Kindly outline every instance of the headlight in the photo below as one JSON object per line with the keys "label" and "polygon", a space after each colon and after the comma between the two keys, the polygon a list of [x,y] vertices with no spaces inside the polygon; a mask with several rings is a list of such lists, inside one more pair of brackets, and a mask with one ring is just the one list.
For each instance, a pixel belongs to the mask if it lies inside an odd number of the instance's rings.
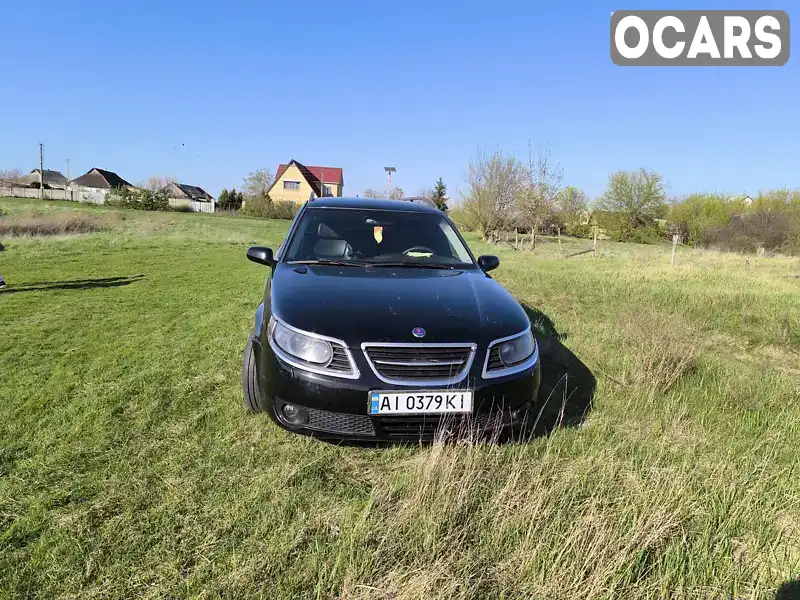
{"label": "headlight", "polygon": [[532,332],[529,331],[524,334],[500,344],[499,347],[499,353],[500,359],[505,366],[511,366],[521,362],[530,357],[534,353],[535,343]]}
{"label": "headlight", "polygon": [[323,366],[329,364],[333,356],[333,351],[331,345],[328,341],[318,339],[289,328],[274,319],[271,334],[276,345],[285,352],[290,355],[309,363]]}

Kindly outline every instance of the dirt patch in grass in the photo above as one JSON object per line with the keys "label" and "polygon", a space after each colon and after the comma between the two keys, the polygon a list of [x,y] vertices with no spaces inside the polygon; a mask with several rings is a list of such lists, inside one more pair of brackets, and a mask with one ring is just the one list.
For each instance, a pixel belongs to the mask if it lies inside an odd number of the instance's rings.
{"label": "dirt patch in grass", "polygon": [[39,216],[16,219],[0,219],[0,236],[18,237],[23,236],[39,236],[68,235],[97,232],[108,229],[110,225],[108,220],[84,215],[54,214],[56,215]]}

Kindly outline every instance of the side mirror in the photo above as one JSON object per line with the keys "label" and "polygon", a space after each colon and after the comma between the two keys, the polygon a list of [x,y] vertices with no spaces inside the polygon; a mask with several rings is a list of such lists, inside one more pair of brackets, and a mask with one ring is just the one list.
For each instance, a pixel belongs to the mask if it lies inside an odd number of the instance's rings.
{"label": "side mirror", "polygon": [[266,247],[255,246],[248,248],[247,253],[248,259],[254,262],[271,267],[275,265],[272,249]]}
{"label": "side mirror", "polygon": [[495,269],[499,266],[500,262],[498,256],[488,255],[483,255],[478,258],[478,265],[484,272],[488,272]]}

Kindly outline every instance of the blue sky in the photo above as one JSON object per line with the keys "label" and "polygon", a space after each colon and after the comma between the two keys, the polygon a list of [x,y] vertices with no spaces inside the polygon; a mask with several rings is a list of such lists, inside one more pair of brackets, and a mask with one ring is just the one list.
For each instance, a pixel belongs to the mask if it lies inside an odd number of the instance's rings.
{"label": "blue sky", "polygon": [[[452,195],[462,188],[466,165],[479,146],[527,155],[528,142],[548,146],[565,171],[567,182],[600,195],[612,170],[643,167],[661,172],[675,195],[704,190],[754,193],[763,187],[800,186],[798,143],[800,132],[800,74],[797,57],[778,68],[616,67],[609,58],[609,17],[616,8],[753,8],[746,2],[625,2],[444,1],[362,2],[203,1],[65,2],[11,0],[0,9],[1,21],[25,26],[2,27],[0,38],[0,115],[0,167],[28,170],[38,166],[38,142],[45,143],[45,167],[64,171],[69,157],[72,178],[95,166],[113,170],[133,183],[152,175],[171,175],[217,194],[222,187],[238,186],[249,171],[296,159],[307,164],[343,167],[347,195],[385,186],[384,165],[396,165],[395,182],[411,194],[443,177]],[[794,19],[793,2],[759,2],[762,8],[785,9]]]}

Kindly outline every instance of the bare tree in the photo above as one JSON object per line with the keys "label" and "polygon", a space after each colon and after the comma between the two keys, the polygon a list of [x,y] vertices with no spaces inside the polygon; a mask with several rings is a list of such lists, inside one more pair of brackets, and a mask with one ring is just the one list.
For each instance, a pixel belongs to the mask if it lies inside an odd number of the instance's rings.
{"label": "bare tree", "polygon": [[392,189],[389,194],[389,199],[399,200],[405,197],[404,190],[399,186]]}
{"label": "bare tree", "polygon": [[377,189],[369,188],[362,192],[361,196],[367,198],[383,198],[385,195],[385,193],[375,190]]}
{"label": "bare tree", "polygon": [[417,191],[416,197],[421,197],[428,198],[432,199],[434,195],[434,190],[431,188],[422,188]]}
{"label": "bare tree", "polygon": [[464,213],[469,226],[479,231],[484,240],[495,241],[498,231],[508,223],[513,209],[524,184],[524,167],[515,157],[504,154],[500,149],[490,154],[479,148],[476,156],[469,162],[467,176],[467,188],[463,205]]}
{"label": "bare tree", "polygon": [[273,180],[273,175],[269,169],[263,168],[252,172],[244,179],[243,186],[243,194],[248,197],[262,197],[266,196],[268,190],[272,184]]}
{"label": "bare tree", "polygon": [[22,170],[15,168],[11,169],[0,169],[0,179],[13,180],[19,179],[25,175]]}
{"label": "bare tree", "polygon": [[152,176],[147,179],[138,183],[137,187],[153,192],[157,192],[162,190],[170,184],[178,182],[177,178],[170,176]]}
{"label": "bare tree", "polygon": [[537,147],[535,159],[529,142],[529,152],[528,165],[526,171],[526,183],[518,198],[518,217],[523,224],[531,230],[530,246],[533,251],[535,247],[537,233],[542,226],[554,213],[556,209],[556,201],[561,191],[564,177],[563,169],[558,164],[553,162],[549,149]]}

